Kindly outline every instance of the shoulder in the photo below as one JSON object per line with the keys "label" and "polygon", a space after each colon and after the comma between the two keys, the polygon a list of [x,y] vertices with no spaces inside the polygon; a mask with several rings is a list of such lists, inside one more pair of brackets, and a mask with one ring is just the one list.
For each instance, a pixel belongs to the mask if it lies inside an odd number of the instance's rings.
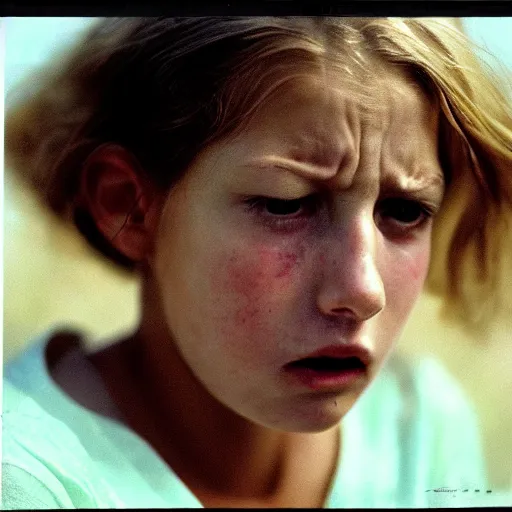
{"label": "shoulder", "polygon": [[4,381],[3,392],[4,409],[2,416],[2,464],[3,508],[27,508],[31,504],[54,508],[97,507],[91,484],[94,480],[94,469],[89,457],[78,439],[66,425],[46,412],[30,397],[7,381]]}
{"label": "shoulder", "polygon": [[[453,377],[442,363],[432,357],[409,359],[399,357],[391,362],[389,369],[397,383],[402,404],[400,419],[401,423],[399,436],[401,449],[403,450],[402,459],[410,472],[415,475],[416,482],[410,481],[408,485],[416,488],[415,492],[424,492],[429,506],[462,506],[463,502],[470,506],[477,491],[484,495],[487,485],[486,470],[477,413],[470,399],[458,381]],[[424,488],[419,490],[419,482]]]}
{"label": "shoulder", "polygon": [[[33,504],[45,504],[45,508],[73,507],[82,508],[108,508],[156,506],[197,506],[197,502],[177,477],[146,442],[125,425],[78,402],[51,377],[43,354],[49,345],[43,338],[42,343],[33,344],[22,356],[8,363],[4,372],[3,461],[5,489],[3,508],[42,508]],[[96,384],[94,376],[86,370],[77,355],[67,367],[74,386],[82,387],[96,401],[109,399]]]}
{"label": "shoulder", "polygon": [[[419,423],[430,427],[429,433],[424,428],[423,437],[429,436],[430,446],[437,448],[434,454],[438,459],[437,469],[438,474],[441,467],[448,466],[452,469],[456,462],[461,465],[469,463],[474,466],[481,461],[476,459],[480,454],[480,430],[477,412],[470,398],[466,393],[461,385],[440,362],[433,358],[429,357],[411,361],[409,382],[413,388],[413,410]],[[440,466],[439,462],[445,463]]]}
{"label": "shoulder", "polygon": [[[415,359],[395,352],[344,421],[347,435],[346,462],[359,477],[352,477],[353,483],[371,506],[404,507],[458,506],[469,497],[464,489],[483,490],[486,486],[486,475],[477,417],[474,408],[460,385],[441,363],[430,357]],[[440,488],[457,489],[457,499],[454,495],[433,491]]]}
{"label": "shoulder", "polygon": [[416,393],[420,401],[427,407],[434,408],[441,412],[452,415],[455,412],[473,416],[476,412],[468,396],[460,384],[457,380],[440,361],[432,357],[424,357],[416,359],[412,359],[410,363],[410,370],[411,380],[414,384]]}

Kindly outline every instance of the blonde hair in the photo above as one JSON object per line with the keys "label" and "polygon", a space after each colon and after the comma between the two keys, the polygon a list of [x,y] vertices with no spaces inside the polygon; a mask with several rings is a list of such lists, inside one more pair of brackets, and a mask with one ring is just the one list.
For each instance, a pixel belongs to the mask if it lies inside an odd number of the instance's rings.
{"label": "blonde hair", "polygon": [[88,155],[101,144],[115,142],[128,148],[139,161],[144,172],[159,186],[168,188],[178,181],[200,150],[220,138],[239,132],[266,98],[283,82],[312,70],[321,71],[334,64],[344,77],[362,83],[377,61],[401,68],[441,106],[439,154],[448,185],[443,208],[434,225],[432,260],[427,284],[433,292],[443,295],[468,324],[479,319],[476,313],[484,303],[495,304],[500,257],[512,203],[512,113],[504,82],[485,64],[477,59],[472,43],[447,19],[359,18],[138,18],[101,20],[63,61],[39,76],[39,87],[19,97],[6,116],[6,157],[32,186],[43,200],[59,217],[73,221],[91,244],[109,258],[128,269],[131,262],[115,251],[96,229],[92,220],[77,202],[80,169]]}

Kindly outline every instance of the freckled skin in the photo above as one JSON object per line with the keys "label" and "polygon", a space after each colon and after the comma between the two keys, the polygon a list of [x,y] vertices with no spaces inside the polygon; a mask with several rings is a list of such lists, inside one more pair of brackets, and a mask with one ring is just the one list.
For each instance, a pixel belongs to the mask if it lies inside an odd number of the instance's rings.
{"label": "freckled skin", "polygon": [[[416,180],[420,174],[414,166],[401,167],[403,146],[410,150],[414,161],[437,163],[437,118],[427,101],[401,78],[392,76],[382,82],[386,108],[376,112],[373,122],[359,115],[342,83],[289,91],[266,106],[239,138],[208,149],[199,157],[166,205],[156,243],[154,274],[162,301],[163,321],[170,329],[169,343],[175,343],[185,363],[209,393],[230,410],[256,424],[283,431],[320,432],[335,425],[350,409],[365,388],[342,389],[338,394],[313,392],[289,381],[283,372],[284,364],[331,344],[363,343],[375,356],[371,372],[372,380],[386,360],[422,288],[428,268],[430,245],[430,225],[406,239],[394,239],[374,221],[374,212],[384,174],[389,173],[399,180],[413,173]],[[308,217],[301,225],[283,232],[269,227],[232,198],[235,194],[277,196],[296,190],[299,198],[313,191],[312,186],[282,175],[250,174],[243,165],[251,158],[273,156],[292,158],[301,140],[312,140],[320,155],[301,152],[300,159],[335,166],[330,190],[337,196],[331,213]]]}
{"label": "freckled skin", "polygon": [[[233,316],[227,315],[222,316],[220,327],[229,339],[238,339],[249,331],[255,333],[261,332],[268,323],[273,304],[272,296],[280,290],[286,291],[294,277],[293,272],[301,258],[297,253],[285,250],[273,250],[262,246],[249,255],[244,251],[236,252],[229,257],[226,264],[221,260],[218,267],[212,269],[212,279],[221,296],[231,296],[236,297],[237,303]],[[222,280],[217,278],[223,276]]]}

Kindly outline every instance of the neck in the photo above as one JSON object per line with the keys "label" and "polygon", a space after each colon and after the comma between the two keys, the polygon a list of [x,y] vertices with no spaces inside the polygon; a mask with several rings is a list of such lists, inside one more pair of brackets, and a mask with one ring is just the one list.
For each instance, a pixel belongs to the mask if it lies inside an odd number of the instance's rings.
{"label": "neck", "polygon": [[[277,495],[286,494],[290,480],[297,486],[297,478],[290,476],[303,472],[304,463],[309,464],[312,456],[318,462],[319,449],[325,456],[329,479],[334,469],[333,450],[334,431],[317,434],[291,433],[273,430],[254,423],[236,414],[208,393],[183,360],[166,328],[166,324],[155,303],[156,292],[147,281],[143,287],[143,308],[140,328],[125,344],[123,359],[129,379],[133,382],[130,393],[132,395],[124,412],[131,427],[147,440],[180,478],[201,499],[225,495],[240,500],[273,501]],[[296,487],[290,493],[296,493]]]}

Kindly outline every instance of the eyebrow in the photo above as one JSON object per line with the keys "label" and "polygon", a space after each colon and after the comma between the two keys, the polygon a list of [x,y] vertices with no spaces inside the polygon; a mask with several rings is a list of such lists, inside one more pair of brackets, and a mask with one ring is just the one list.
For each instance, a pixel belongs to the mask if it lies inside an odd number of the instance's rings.
{"label": "eyebrow", "polygon": [[436,166],[427,168],[423,167],[413,174],[404,174],[398,175],[390,173],[384,176],[382,181],[381,190],[387,193],[398,190],[414,194],[431,193],[436,194],[436,199],[442,201],[445,190],[445,180],[444,175],[441,169]]}
{"label": "eyebrow", "polygon": [[[431,167],[422,167],[419,172],[409,175],[400,175],[398,176],[393,173],[386,173],[383,178],[382,190],[387,191],[401,190],[413,193],[420,193],[433,190],[439,194],[440,198],[444,195],[445,185],[445,179],[441,168],[437,166]],[[297,161],[282,157],[272,156],[270,157],[260,158],[249,161],[245,166],[253,169],[268,170],[272,172],[285,171],[307,179],[319,181],[327,181],[335,177],[340,169],[333,167],[320,166]],[[412,186],[410,182],[417,182]]]}
{"label": "eyebrow", "polygon": [[245,167],[255,168],[260,170],[281,171],[290,172],[304,178],[316,180],[326,181],[336,176],[338,169],[333,167],[324,167],[296,161],[291,159],[275,156],[254,159],[245,164]]}

